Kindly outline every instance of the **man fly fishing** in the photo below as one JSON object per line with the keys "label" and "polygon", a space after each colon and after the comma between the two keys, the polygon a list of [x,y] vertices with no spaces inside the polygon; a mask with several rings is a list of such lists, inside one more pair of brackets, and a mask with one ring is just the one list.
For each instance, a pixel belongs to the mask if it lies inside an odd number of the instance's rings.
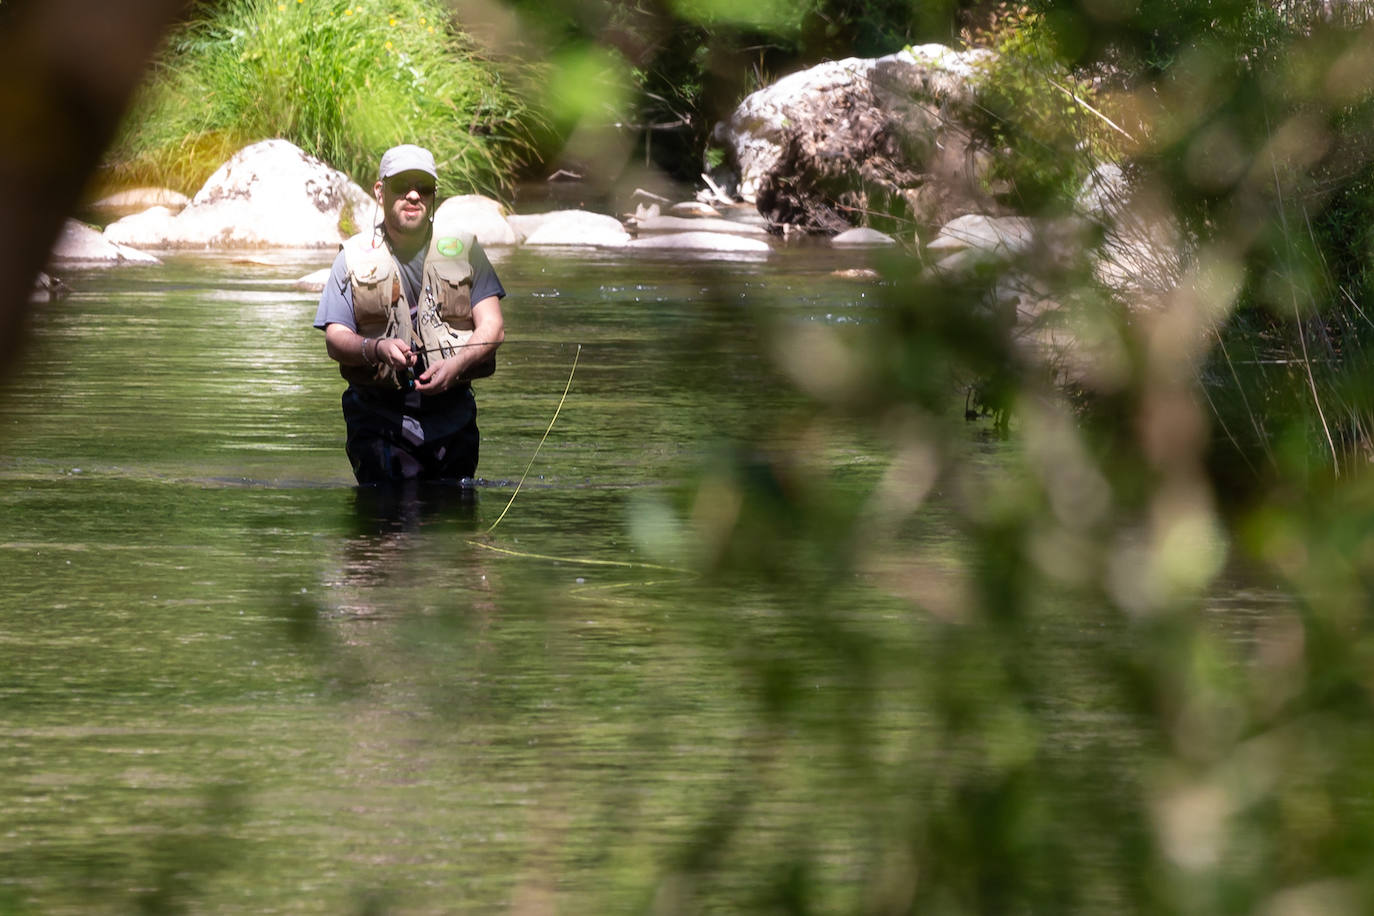
{"label": "man fly fishing", "polygon": [[505,338],[500,300],[507,295],[488,259],[471,234],[435,219],[437,169],[430,151],[407,143],[384,153],[373,192],[381,209],[382,223],[345,241],[321,296],[313,326],[324,331],[327,352],[349,384],[342,397],[347,454],[360,486],[408,479],[457,481],[475,476],[480,440],[470,380],[490,375],[495,370],[495,352]]}

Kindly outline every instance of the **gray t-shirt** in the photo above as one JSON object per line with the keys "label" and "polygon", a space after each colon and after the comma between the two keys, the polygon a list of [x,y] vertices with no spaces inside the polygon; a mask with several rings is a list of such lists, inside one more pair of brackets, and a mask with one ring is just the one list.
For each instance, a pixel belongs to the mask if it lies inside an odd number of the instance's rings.
{"label": "gray t-shirt", "polygon": [[[352,289],[349,280],[344,252],[340,251],[335,260],[321,296],[313,326],[322,330],[330,323],[338,323],[357,331],[353,313]],[[480,245],[474,242],[468,253],[473,272],[471,294],[471,302],[475,304],[490,296],[505,298],[506,292]],[[423,281],[423,271],[428,249],[426,245],[410,260],[400,264],[403,289],[411,310],[412,320],[415,316]]]}

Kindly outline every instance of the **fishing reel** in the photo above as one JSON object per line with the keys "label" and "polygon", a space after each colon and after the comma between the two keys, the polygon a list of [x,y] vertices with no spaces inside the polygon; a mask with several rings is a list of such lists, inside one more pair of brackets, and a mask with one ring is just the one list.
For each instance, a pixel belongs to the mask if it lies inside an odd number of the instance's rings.
{"label": "fishing reel", "polygon": [[396,370],[396,376],[400,389],[405,392],[410,392],[414,390],[419,376],[423,374],[427,366],[424,351],[415,351],[416,360],[414,364]]}

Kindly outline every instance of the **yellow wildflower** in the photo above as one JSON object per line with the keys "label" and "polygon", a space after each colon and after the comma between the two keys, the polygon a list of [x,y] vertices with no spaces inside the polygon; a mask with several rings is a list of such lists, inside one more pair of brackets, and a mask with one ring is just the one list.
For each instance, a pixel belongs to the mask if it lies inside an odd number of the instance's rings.
{"label": "yellow wildflower", "polygon": [[426,24],[427,20],[427,19],[423,16],[419,18],[419,24],[424,25]]}
{"label": "yellow wildflower", "polygon": [[392,50],[392,42],[388,40],[384,43],[384,47],[389,51]]}
{"label": "yellow wildflower", "polygon": [[345,9],[345,16],[352,16],[354,11],[352,7]]}
{"label": "yellow wildflower", "polygon": [[392,16],[389,21],[389,25],[393,27],[397,25],[398,20]]}

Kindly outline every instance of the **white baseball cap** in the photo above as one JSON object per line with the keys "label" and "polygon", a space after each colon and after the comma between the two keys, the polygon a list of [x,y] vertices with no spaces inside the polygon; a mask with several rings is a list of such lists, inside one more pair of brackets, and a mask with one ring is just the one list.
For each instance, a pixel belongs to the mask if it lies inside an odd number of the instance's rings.
{"label": "white baseball cap", "polygon": [[387,150],[381,158],[379,177],[384,180],[400,173],[411,171],[423,171],[437,180],[437,172],[432,152],[422,147],[411,144],[403,144]]}

